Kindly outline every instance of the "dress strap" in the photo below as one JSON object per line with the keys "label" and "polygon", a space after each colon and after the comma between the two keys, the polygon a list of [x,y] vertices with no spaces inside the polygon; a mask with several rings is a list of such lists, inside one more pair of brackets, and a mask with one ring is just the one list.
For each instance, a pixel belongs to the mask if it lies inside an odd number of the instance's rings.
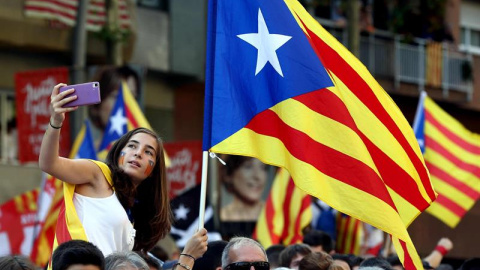
{"label": "dress strap", "polygon": [[94,160],[90,160],[93,162],[100,168],[107,181],[112,188],[113,188],[113,184],[112,175],[110,168],[103,162]]}

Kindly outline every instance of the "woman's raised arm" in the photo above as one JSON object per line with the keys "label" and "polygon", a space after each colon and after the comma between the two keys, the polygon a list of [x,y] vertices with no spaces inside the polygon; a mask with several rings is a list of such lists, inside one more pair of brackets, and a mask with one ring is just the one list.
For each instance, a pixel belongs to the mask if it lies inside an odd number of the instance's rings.
{"label": "woman's raised arm", "polygon": [[79,107],[61,107],[65,104],[76,99],[76,94],[66,98],[66,96],[74,92],[74,89],[70,89],[59,94],[60,87],[67,86],[62,83],[55,86],[53,89],[51,97],[50,110],[51,115],[49,124],[43,138],[40,150],[39,163],[41,170],[65,182],[73,184],[83,184],[90,183],[95,180],[95,176],[98,174],[99,170],[95,164],[87,160],[75,160],[64,158],[59,156],[59,148],[60,130],[65,119],[65,113],[76,110]]}

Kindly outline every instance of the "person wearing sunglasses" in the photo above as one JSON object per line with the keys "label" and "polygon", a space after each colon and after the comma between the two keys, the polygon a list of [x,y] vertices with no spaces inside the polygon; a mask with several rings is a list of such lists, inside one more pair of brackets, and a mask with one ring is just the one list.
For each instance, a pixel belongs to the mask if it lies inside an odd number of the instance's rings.
{"label": "person wearing sunglasses", "polygon": [[265,250],[261,244],[252,239],[244,237],[233,237],[229,242],[223,251],[222,256],[222,270],[269,270],[270,268]]}

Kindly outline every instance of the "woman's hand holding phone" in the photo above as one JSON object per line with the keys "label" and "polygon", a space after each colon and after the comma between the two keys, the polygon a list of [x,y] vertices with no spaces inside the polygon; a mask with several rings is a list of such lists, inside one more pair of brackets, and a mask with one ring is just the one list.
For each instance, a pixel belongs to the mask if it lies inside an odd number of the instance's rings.
{"label": "woman's hand holding phone", "polygon": [[53,89],[51,96],[50,109],[51,116],[50,121],[50,125],[55,128],[60,128],[65,118],[65,113],[70,112],[76,110],[79,106],[71,107],[63,107],[64,105],[77,99],[77,97],[74,93],[75,91],[73,88],[60,92],[60,88],[68,85],[61,83],[56,85]]}
{"label": "woman's hand holding phone", "polygon": [[[63,107],[68,107],[83,106],[88,105],[97,104],[101,102],[100,95],[100,87],[98,82],[89,82],[85,83],[65,86],[64,86],[59,89],[59,93],[61,93],[68,90],[73,89],[75,90],[74,94],[77,98],[63,105]],[[74,95],[71,94],[67,96]]]}

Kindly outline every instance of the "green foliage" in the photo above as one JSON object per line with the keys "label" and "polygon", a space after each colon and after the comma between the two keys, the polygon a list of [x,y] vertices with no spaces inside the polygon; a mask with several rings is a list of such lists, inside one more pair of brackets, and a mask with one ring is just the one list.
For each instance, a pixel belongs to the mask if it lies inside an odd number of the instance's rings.
{"label": "green foliage", "polygon": [[125,42],[129,38],[131,34],[131,30],[127,29],[115,28],[111,28],[104,25],[100,31],[96,33],[96,36],[103,40],[107,41],[118,42]]}

